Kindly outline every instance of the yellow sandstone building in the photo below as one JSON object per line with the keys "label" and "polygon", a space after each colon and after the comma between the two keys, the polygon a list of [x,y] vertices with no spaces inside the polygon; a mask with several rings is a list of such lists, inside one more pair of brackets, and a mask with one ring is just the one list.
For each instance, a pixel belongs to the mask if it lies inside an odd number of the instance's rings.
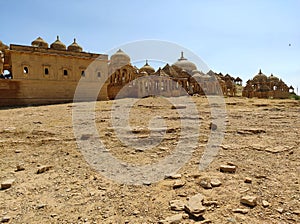
{"label": "yellow sandstone building", "polygon": [[[118,97],[144,97],[154,95],[170,96],[191,95],[215,95],[236,96],[237,90],[237,85],[242,86],[242,81],[239,77],[235,78],[229,75],[218,74],[211,71],[205,73],[197,70],[197,66],[184,57],[183,52],[178,60],[171,65],[167,64],[156,71],[146,62],[142,69],[132,65],[130,57],[120,49],[108,59],[108,55],[84,52],[83,48],[77,44],[75,39],[68,47],[59,40],[58,35],[56,40],[50,45],[40,37],[33,41],[30,46],[12,44],[8,47],[0,41],[0,106],[44,104],[72,102],[79,82],[85,87],[81,97],[82,100],[91,100],[90,95],[96,93],[96,100],[103,100],[114,99]],[[260,72],[254,79],[248,81],[243,91],[243,97],[270,97],[287,98],[292,87],[288,87],[283,81],[272,76],[267,78]],[[99,86],[102,87],[99,92]]]}

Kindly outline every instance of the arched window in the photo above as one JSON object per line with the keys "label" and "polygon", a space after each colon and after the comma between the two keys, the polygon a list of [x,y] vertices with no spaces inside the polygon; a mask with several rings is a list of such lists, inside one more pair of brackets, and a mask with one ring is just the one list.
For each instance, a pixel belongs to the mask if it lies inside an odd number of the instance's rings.
{"label": "arched window", "polygon": [[67,76],[68,74],[68,72],[65,68],[63,71],[64,76]]}
{"label": "arched window", "polygon": [[49,75],[49,69],[48,68],[44,68],[44,73],[45,75]]}
{"label": "arched window", "polygon": [[29,70],[27,66],[24,66],[23,68],[23,72],[24,74],[28,74],[29,72]]}
{"label": "arched window", "polygon": [[83,69],[81,72],[81,77],[85,77],[85,71]]}

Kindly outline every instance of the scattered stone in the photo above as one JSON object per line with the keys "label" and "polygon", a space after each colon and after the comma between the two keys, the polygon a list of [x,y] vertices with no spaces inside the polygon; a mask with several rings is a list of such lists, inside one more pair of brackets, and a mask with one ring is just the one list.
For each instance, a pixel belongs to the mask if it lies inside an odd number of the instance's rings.
{"label": "scattered stone", "polygon": [[92,137],[92,134],[82,134],[81,138],[79,139],[82,140],[87,140]]}
{"label": "scattered stone", "polygon": [[283,208],[277,208],[276,211],[278,211],[281,215],[284,211],[284,209]]}
{"label": "scattered stone", "polygon": [[269,207],[269,202],[265,200],[262,200],[262,206],[265,207]]}
{"label": "scattered stone", "polygon": [[179,224],[183,221],[182,220],[186,218],[184,214],[178,214],[168,217],[164,220],[159,221],[158,223],[163,224]]}
{"label": "scattered stone", "polygon": [[173,184],[173,189],[176,189],[184,186],[185,185],[185,181],[181,180],[176,180]]}
{"label": "scattered stone", "polygon": [[236,208],[238,209],[233,209],[232,212],[237,213],[243,214],[247,214],[249,211],[249,209]]}
{"label": "scattered stone", "polygon": [[255,134],[266,133],[266,131],[262,129],[257,129],[251,128],[253,129],[238,130],[237,133],[240,134]]}
{"label": "scattered stone", "polygon": [[169,203],[171,210],[176,211],[183,211],[184,209],[185,203],[183,201],[179,200],[173,200],[169,202]]}
{"label": "scattered stone", "polygon": [[213,131],[217,130],[217,125],[213,123],[210,123],[210,127],[209,128]]}
{"label": "scattered stone", "polygon": [[41,209],[46,207],[46,204],[39,204],[38,206],[37,204],[37,209]]}
{"label": "scattered stone", "polygon": [[221,181],[215,178],[211,179],[210,183],[212,187],[217,187],[221,186],[222,182],[221,184]]}
{"label": "scattered stone", "polygon": [[5,223],[10,221],[11,218],[9,216],[5,216],[1,219],[1,223]]}
{"label": "scattered stone", "polygon": [[18,164],[16,167],[16,171],[15,169],[16,172],[25,170],[25,168],[23,164]]}
{"label": "scattered stone", "polygon": [[212,221],[207,219],[207,220],[200,221],[199,223],[202,224],[208,224],[212,223]]}
{"label": "scattered stone", "polygon": [[199,184],[199,185],[205,189],[211,189],[212,187],[211,183],[207,180],[206,179],[202,179]]}
{"label": "scattered stone", "polygon": [[244,196],[242,197],[240,202],[245,205],[252,207],[255,207],[257,204],[257,198],[254,196]]}
{"label": "scattered stone", "polygon": [[232,165],[221,165],[220,168],[221,173],[222,172],[231,173],[235,173],[236,171],[236,166]]}
{"label": "scattered stone", "polygon": [[10,188],[15,181],[15,179],[8,179],[6,180],[1,183],[1,190],[7,189]]}
{"label": "scattered stone", "polygon": [[18,149],[14,151],[16,152],[14,153],[21,153],[23,151]]}
{"label": "scattered stone", "polygon": [[252,179],[248,177],[246,177],[244,181],[246,183],[252,183]]}
{"label": "scattered stone", "polygon": [[202,204],[204,198],[202,194],[199,193],[191,197],[185,206],[185,211],[189,214],[197,218],[203,215],[206,209]]}
{"label": "scattered stone", "polygon": [[140,213],[138,210],[134,210],[132,213],[132,215],[136,215],[135,216],[140,214]]}
{"label": "scattered stone", "polygon": [[180,174],[167,174],[169,175],[165,175],[165,179],[180,179],[182,175]]}
{"label": "scattered stone", "polygon": [[203,204],[205,206],[218,206],[218,202],[216,201],[204,201]]}
{"label": "scattered stone", "polygon": [[36,173],[39,174],[43,173],[51,169],[53,167],[49,165],[43,165],[45,166],[41,166],[40,169],[39,167]]}
{"label": "scattered stone", "polygon": [[152,185],[150,184],[152,183],[148,181],[144,181],[143,184],[143,185],[148,186]]}
{"label": "scattered stone", "polygon": [[173,105],[172,104],[171,109],[186,109],[186,105]]}

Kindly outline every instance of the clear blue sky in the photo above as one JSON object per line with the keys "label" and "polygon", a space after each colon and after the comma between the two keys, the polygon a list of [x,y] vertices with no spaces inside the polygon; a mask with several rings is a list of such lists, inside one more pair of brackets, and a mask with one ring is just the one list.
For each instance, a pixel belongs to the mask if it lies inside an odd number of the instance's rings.
{"label": "clear blue sky", "polygon": [[7,44],[21,44],[28,45],[39,35],[49,43],[55,41],[57,35],[68,46],[76,36],[78,42],[86,51],[104,53],[110,49],[132,41],[147,39],[153,39],[173,42],[188,48],[200,57],[214,71],[240,76],[245,82],[256,74],[260,68],[267,75],[273,74],[281,78],[289,85],[300,88],[300,0],[292,0],[198,0],[108,0],[104,1],[96,0],[53,0],[49,1],[43,0],[1,0],[1,23],[0,40]]}

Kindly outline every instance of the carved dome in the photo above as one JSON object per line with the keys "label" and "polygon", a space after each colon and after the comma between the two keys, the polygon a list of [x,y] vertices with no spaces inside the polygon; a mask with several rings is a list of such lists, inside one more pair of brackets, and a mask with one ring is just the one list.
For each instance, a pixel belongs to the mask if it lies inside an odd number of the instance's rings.
{"label": "carved dome", "polygon": [[184,59],[183,52],[181,52],[181,56],[178,60],[178,61],[173,64],[174,65],[190,73],[192,73],[193,70],[197,70],[197,69],[196,65],[185,58]]}
{"label": "carved dome", "polygon": [[130,57],[124,52],[120,49],[116,52],[116,53],[111,56],[110,60],[113,61],[121,61],[125,63],[125,61],[127,65],[128,64],[130,63]]}
{"label": "carved dome", "polygon": [[74,42],[70,45],[69,45],[67,49],[68,49],[68,51],[78,52],[82,52],[83,50],[81,46],[80,46],[76,43],[76,39],[74,37]]}
{"label": "carved dome", "polygon": [[267,78],[271,81],[274,82],[278,82],[279,80],[280,79],[272,74]]}
{"label": "carved dome", "polygon": [[57,40],[50,45],[50,48],[57,50],[66,50],[66,45],[65,45],[59,40],[59,36],[57,36]]}
{"label": "carved dome", "polygon": [[261,72],[261,71],[260,69],[258,74],[254,76],[253,81],[256,82],[260,82],[260,83],[268,81],[267,80],[267,76]]}
{"label": "carved dome", "polygon": [[37,38],[37,39],[31,42],[31,45],[35,47],[44,48],[48,48],[48,43],[40,37]]}
{"label": "carved dome", "polygon": [[155,72],[155,69],[149,65],[147,60],[146,59],[146,63],[140,70],[140,72],[147,72],[147,74],[151,74]]}

